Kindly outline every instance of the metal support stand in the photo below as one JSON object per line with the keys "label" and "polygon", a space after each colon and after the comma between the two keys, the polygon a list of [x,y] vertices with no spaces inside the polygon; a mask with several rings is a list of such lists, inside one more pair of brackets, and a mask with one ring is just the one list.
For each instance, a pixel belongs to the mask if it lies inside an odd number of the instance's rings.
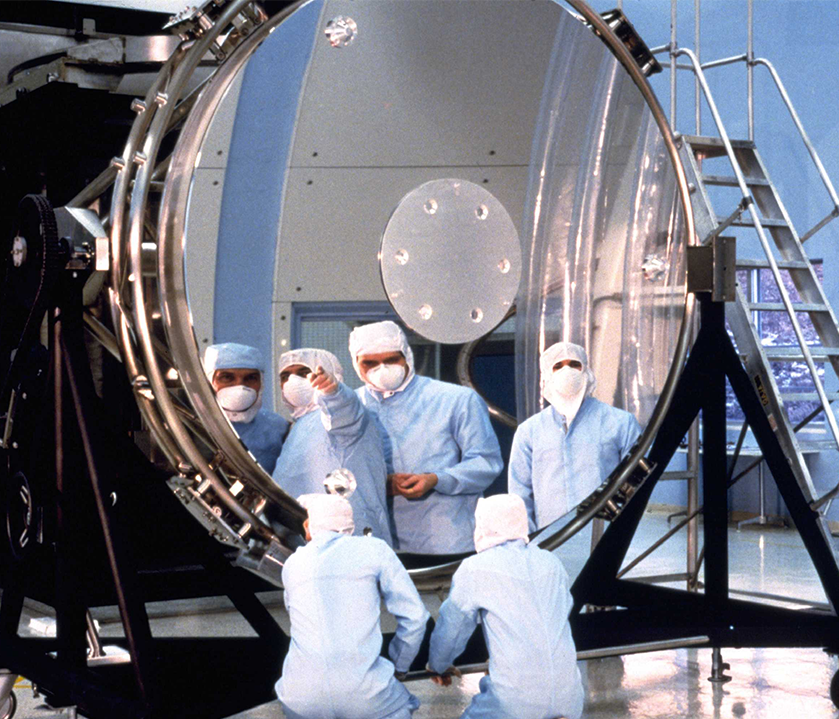
{"label": "metal support stand", "polygon": [[[84,641],[73,641],[62,651],[71,652],[73,664],[86,667],[89,630],[89,610],[78,601],[82,595],[78,583],[82,574],[76,566],[82,555],[72,543],[76,531],[71,524],[94,520],[81,514],[85,501],[81,493],[84,481],[77,467],[75,475],[67,476],[64,470],[64,452],[60,445],[68,432],[74,434],[77,429],[83,448],[87,472],[111,570],[135,680],[141,703],[154,707],[155,701],[150,688],[154,683],[152,637],[144,602],[140,600],[134,577],[128,568],[126,543],[105,498],[111,493],[111,487],[105,488],[102,470],[104,462],[99,445],[90,430],[91,413],[84,410],[92,404],[93,387],[83,342],[81,310],[82,281],[70,282],[63,307],[55,309],[52,326],[52,347],[56,388],[56,430],[58,458],[57,481],[59,489],[59,517],[65,517],[66,535],[59,535],[58,549],[61,567],[73,572],[72,578],[59,569],[59,579],[74,593],[72,602],[64,595],[56,608],[58,638],[62,637],[63,623],[68,621],[66,607],[72,606],[72,629],[74,636],[80,633]],[[72,415],[64,410],[63,402],[72,399],[76,423],[72,422]],[[65,379],[68,387],[61,389]]]}
{"label": "metal support stand", "polygon": [[759,510],[759,515],[750,519],[742,520],[737,523],[738,532],[744,526],[755,524],[761,526],[772,525],[785,526],[783,520],[771,520],[766,513],[766,494],[764,470],[765,463],[761,461],[758,465]]}
{"label": "metal support stand", "polygon": [[[58,291],[58,305],[50,312],[51,396],[45,404],[54,428],[54,460],[32,468],[32,477],[37,469],[46,513],[55,517],[46,540],[29,543],[27,558],[2,569],[3,591],[0,601],[0,666],[10,668],[0,676],[0,703],[7,683],[19,674],[28,677],[53,704],[95,719],[163,719],[191,715],[217,719],[270,700],[289,640],[253,592],[275,589],[242,570],[233,568],[221,545],[184,515],[179,502],[164,483],[168,476],[153,467],[125,434],[113,432],[94,387],[84,343],[81,295],[84,273],[68,273]],[[152,638],[145,602],[226,594],[259,636],[245,638]],[[102,651],[88,608],[117,604],[126,638],[113,641],[126,647],[130,656],[130,663],[93,662]],[[35,598],[56,608],[57,637],[42,639],[17,636],[25,596]],[[246,687],[232,694],[228,686],[230,666],[247,666]],[[192,687],[188,694],[179,690],[183,685]]]}
{"label": "metal support stand", "polygon": [[[724,302],[713,302],[709,294],[699,294],[702,325],[680,379],[669,411],[648,456],[657,467],[609,527],[571,589],[576,604],[571,614],[572,631],[579,651],[637,642],[664,641],[702,635],[709,637],[708,646],[716,649],[717,676],[723,677],[722,647],[839,647],[839,619],[834,611],[783,608],[729,597],[727,470],[725,381],[727,377],[817,572],[831,607],[839,607],[839,569],[821,519],[812,509],[774,433],[772,421],[725,330]],[[658,479],[697,416],[703,424],[703,456],[705,593],[700,593],[618,578],[632,540]],[[586,604],[617,606],[616,611],[591,614],[581,611]]]}
{"label": "metal support stand", "polygon": [[725,671],[730,669],[730,664],[723,662],[722,659],[721,649],[715,646],[712,650],[712,671],[711,676],[708,677],[708,681],[721,684],[731,681],[732,677],[724,673]]}
{"label": "metal support stand", "polygon": [[102,648],[98,632],[93,619],[89,611],[86,614],[86,620],[87,628],[86,635],[88,647],[88,658],[98,658],[103,656]]}
{"label": "metal support stand", "polygon": [[756,517],[740,521],[737,524],[738,531],[744,526],[752,524],[765,525],[769,522],[766,515],[765,500],[765,490],[764,463],[760,462],[758,466],[759,509],[759,515]]}
{"label": "metal support stand", "polygon": [[13,690],[17,675],[10,672],[4,669],[0,669],[0,719],[11,719],[15,712],[17,704]]}

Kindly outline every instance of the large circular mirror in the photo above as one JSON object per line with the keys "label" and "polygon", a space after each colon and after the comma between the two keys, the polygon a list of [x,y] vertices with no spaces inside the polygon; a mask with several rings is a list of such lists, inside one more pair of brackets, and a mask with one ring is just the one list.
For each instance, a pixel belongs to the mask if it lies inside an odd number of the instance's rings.
{"label": "large circular mirror", "polygon": [[[685,279],[683,206],[671,142],[660,113],[638,72],[629,73],[606,42],[572,11],[550,0],[326,0],[313,0],[266,22],[232,54],[202,91],[183,129],[168,172],[160,218],[162,296],[172,352],[187,391],[207,430],[230,456],[236,456],[229,415],[219,408],[212,371],[198,363],[210,346],[231,342],[255,348],[264,362],[256,391],[264,408],[291,419],[281,399],[277,360],[284,352],[301,347],[325,348],[339,359],[349,388],[361,387],[347,346],[351,329],[372,321],[401,318],[382,276],[399,270],[398,281],[416,290],[446,264],[482,268],[481,241],[468,243],[455,221],[446,231],[452,240],[419,275],[411,275],[411,261],[387,267],[379,263],[389,224],[403,200],[429,183],[458,182],[476,194],[466,215],[472,225],[484,221],[480,208],[510,219],[497,236],[510,255],[491,257],[476,289],[519,311],[499,327],[505,361],[485,370],[491,376],[503,364],[510,403],[522,420],[540,409],[539,353],[556,340],[584,345],[597,378],[597,398],[630,411],[645,426],[673,376],[674,357],[684,350]],[[438,342],[472,340],[493,329],[507,311],[485,311],[470,295],[436,290],[438,309],[467,317],[465,334],[423,333],[423,301],[413,310],[422,321],[405,321],[419,374],[453,377],[453,362]],[[263,465],[251,472],[257,485],[268,486],[274,460],[252,453]],[[229,404],[246,409],[247,396]]]}

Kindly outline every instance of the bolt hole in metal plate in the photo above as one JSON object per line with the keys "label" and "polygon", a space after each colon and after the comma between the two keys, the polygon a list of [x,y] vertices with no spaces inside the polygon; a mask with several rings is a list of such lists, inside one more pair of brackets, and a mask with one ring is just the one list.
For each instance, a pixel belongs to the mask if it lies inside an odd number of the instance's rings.
{"label": "bolt hole in metal plate", "polygon": [[379,257],[382,281],[391,305],[409,327],[430,340],[445,343],[465,343],[485,335],[501,322],[516,297],[521,274],[521,251],[518,234],[510,215],[498,199],[480,185],[460,179],[440,179],[424,183],[410,192],[401,200],[390,218],[383,235]]}

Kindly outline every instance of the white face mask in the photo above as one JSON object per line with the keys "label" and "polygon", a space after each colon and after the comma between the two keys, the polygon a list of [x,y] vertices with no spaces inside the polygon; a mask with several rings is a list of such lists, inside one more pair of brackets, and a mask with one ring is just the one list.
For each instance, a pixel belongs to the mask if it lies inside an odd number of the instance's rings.
{"label": "white face mask", "polygon": [[249,409],[256,401],[258,392],[252,388],[242,385],[224,387],[218,390],[217,395],[219,403],[224,410],[236,412],[243,412]]}
{"label": "white face mask", "polygon": [[398,389],[404,381],[406,374],[406,368],[400,364],[379,364],[366,373],[367,382],[382,391],[392,391]]}
{"label": "white face mask", "polygon": [[550,380],[549,387],[552,393],[566,400],[571,400],[578,396],[585,386],[586,381],[586,377],[584,372],[569,366],[565,366],[554,372]]}
{"label": "white face mask", "polygon": [[296,408],[304,408],[311,404],[314,400],[315,391],[307,378],[296,375],[290,375],[283,386],[282,391],[283,396],[288,403]]}
{"label": "white face mask", "polygon": [[247,423],[253,421],[261,406],[260,393],[252,388],[242,385],[235,385],[221,388],[217,392],[217,399],[220,406],[226,413],[231,421]]}

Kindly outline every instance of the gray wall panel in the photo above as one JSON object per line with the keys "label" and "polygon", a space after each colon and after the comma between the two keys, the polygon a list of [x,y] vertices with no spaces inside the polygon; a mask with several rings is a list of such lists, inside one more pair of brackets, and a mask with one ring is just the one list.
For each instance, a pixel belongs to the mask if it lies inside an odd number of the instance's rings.
{"label": "gray wall panel", "polygon": [[323,35],[316,44],[297,127],[292,162],[293,166],[405,166],[503,164],[527,164],[530,155],[533,129],[558,18],[564,11],[548,0],[334,0],[327,3],[323,17],[350,16],[358,23],[358,38],[348,47],[332,48]]}
{"label": "gray wall panel", "polygon": [[521,223],[528,167],[488,168],[443,168],[294,169],[289,172],[274,295],[274,302],[349,301],[380,301],[386,298],[380,279],[377,255],[383,231],[391,213],[403,196],[424,182],[440,178],[455,177],[480,184],[495,195],[511,215],[519,231]]}
{"label": "gray wall panel", "polygon": [[217,243],[220,216],[217,210],[221,203],[225,170],[221,168],[198,168],[194,174],[191,187],[189,211],[185,235],[187,239],[184,249],[185,274],[190,311],[197,343],[201,350],[213,343],[213,325],[215,294]]}
{"label": "gray wall panel", "polygon": [[287,179],[278,246],[274,302],[384,300],[376,256],[384,227],[402,196],[428,180],[455,177],[481,184],[503,203],[520,231],[533,133],[557,23],[565,11],[547,0],[333,0],[326,3],[321,23],[340,15],[349,16],[359,25],[356,40],[347,47],[332,48],[324,36],[318,37],[306,78]]}

